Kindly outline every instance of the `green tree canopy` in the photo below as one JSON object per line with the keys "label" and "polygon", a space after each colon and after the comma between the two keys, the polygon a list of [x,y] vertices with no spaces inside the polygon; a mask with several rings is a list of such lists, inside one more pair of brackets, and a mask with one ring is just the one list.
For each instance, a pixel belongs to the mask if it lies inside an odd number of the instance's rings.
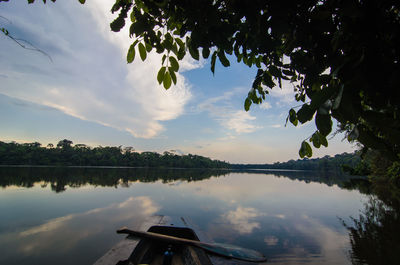
{"label": "green tree canopy", "polygon": [[133,42],[127,53],[127,62],[133,62],[137,50],[141,59],[145,61],[147,53],[154,49],[163,56],[157,79],[167,90],[176,80],[176,73],[179,69],[179,61],[188,55],[195,59],[211,57],[211,70],[214,74],[217,59],[224,67],[230,66],[230,59],[234,56],[237,61],[258,69],[256,76],[244,104],[244,109],[249,110],[251,103],[260,104],[266,97],[270,90],[282,85],[282,79],[294,83],[295,99],[301,103],[299,107],[289,110],[288,120],[296,126],[314,120],[316,125],[316,131],[308,140],[302,143],[299,153],[301,157],[313,155],[309,142],[318,149],[321,145],[327,146],[327,136],[332,130],[332,119],[336,119],[341,129],[347,132],[348,140],[356,140],[366,147],[378,150],[391,161],[399,160],[400,136],[399,104],[400,96],[400,70],[399,66],[400,48],[400,2],[392,0],[332,0],[328,1],[312,0],[256,0],[252,1],[230,0],[221,1],[209,0],[200,1],[176,0],[116,0],[111,12],[119,12],[118,16],[111,24],[111,30],[118,31],[124,27],[128,16],[131,23],[129,32]]}

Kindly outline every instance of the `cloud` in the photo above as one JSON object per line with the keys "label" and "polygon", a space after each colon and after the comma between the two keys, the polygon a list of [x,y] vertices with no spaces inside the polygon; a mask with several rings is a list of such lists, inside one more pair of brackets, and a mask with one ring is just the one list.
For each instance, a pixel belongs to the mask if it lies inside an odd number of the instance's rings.
{"label": "cloud", "polygon": [[237,133],[239,134],[244,133],[249,133],[253,132],[260,127],[254,125],[249,122],[256,119],[256,117],[250,115],[249,112],[246,112],[242,110],[240,110],[229,114],[227,119],[222,121],[223,125],[225,125],[228,129],[233,130]]}
{"label": "cloud", "polygon": [[[238,134],[246,133],[250,133],[255,131],[261,127],[255,125],[252,121],[256,121],[256,117],[251,115],[250,113],[243,110],[238,110],[232,106],[232,99],[238,92],[244,89],[239,87],[226,92],[222,95],[217,97],[210,98],[198,104],[196,111],[199,112],[208,112],[211,118],[212,118],[218,122],[225,128]],[[232,139],[232,135],[228,133],[228,138],[224,137],[223,139]]]}
{"label": "cloud", "polygon": [[261,109],[266,110],[272,108],[271,104],[269,102],[265,101],[263,101],[259,106]]}
{"label": "cloud", "polygon": [[295,102],[293,84],[288,81],[284,80],[282,80],[282,88],[281,88],[278,86],[274,87],[273,89],[269,90],[269,95],[274,98],[278,100],[278,103],[282,104],[286,104],[290,103]]}
{"label": "cloud", "polygon": [[[8,76],[0,89],[2,94],[43,105],[54,107],[72,116],[129,132],[136,137],[150,138],[159,135],[164,129],[162,122],[179,117],[184,111],[185,104],[191,99],[190,86],[182,75],[178,73],[178,84],[167,91],[160,87],[156,79],[157,72],[161,65],[161,56],[151,52],[144,63],[138,58],[131,64],[126,64],[126,52],[132,40],[128,36],[128,26],[119,33],[113,33],[108,27],[114,16],[110,12],[110,1],[104,1],[89,2],[84,5],[60,2],[45,6],[37,4],[28,7],[25,3],[4,4],[5,10],[13,22],[14,33],[23,36],[48,53],[53,58],[53,64],[40,54],[25,50],[5,39],[0,40],[5,47],[0,52],[2,59],[0,65],[3,70],[2,76]],[[181,63],[181,71],[202,67],[203,63],[187,59]]]}

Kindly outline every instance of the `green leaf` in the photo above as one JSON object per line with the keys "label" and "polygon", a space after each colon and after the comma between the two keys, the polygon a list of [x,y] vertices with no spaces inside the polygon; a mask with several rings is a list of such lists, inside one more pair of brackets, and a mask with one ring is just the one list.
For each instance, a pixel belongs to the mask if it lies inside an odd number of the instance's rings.
{"label": "green leaf", "polygon": [[242,57],[242,54],[238,54],[240,55],[237,55],[237,62],[240,63],[242,59],[243,55]]}
{"label": "green leaf", "polygon": [[166,69],[166,67],[161,67],[159,71],[158,70],[157,79],[160,85],[162,82],[163,82]]}
{"label": "green leaf", "polygon": [[272,75],[267,71],[265,71],[262,77],[263,79],[262,78],[262,83],[270,88],[276,87],[275,86],[275,84],[272,78]]}
{"label": "green leaf", "polygon": [[178,55],[178,46],[175,42],[172,46],[172,49],[171,49],[175,55]]}
{"label": "green leaf", "polygon": [[145,60],[147,56],[146,50],[145,46],[141,43],[140,42],[138,46],[139,50],[139,53],[142,60],[142,61],[146,61]]}
{"label": "green leaf", "polygon": [[328,147],[328,142],[325,136],[318,132],[319,134],[319,140],[321,144],[322,145],[326,147]]}
{"label": "green leaf", "polygon": [[172,56],[170,56],[169,59],[171,69],[175,72],[177,72],[179,69],[179,65],[177,60]]}
{"label": "green leaf", "polygon": [[349,142],[351,142],[357,140],[359,136],[359,132],[357,127],[355,126],[353,130],[348,134],[347,138]]}
{"label": "green leaf", "polygon": [[318,91],[312,95],[310,104],[311,108],[315,109],[316,110],[328,100],[336,91],[334,86],[327,86],[329,87],[324,87],[323,89]]}
{"label": "green leaf", "polygon": [[205,57],[205,59],[209,57],[210,51],[210,49],[206,47],[205,46],[202,50],[202,55],[204,59]]}
{"label": "green leaf", "polygon": [[127,55],[127,61],[128,63],[132,63],[135,57],[135,44],[132,44],[129,49]]}
{"label": "green leaf", "polygon": [[82,4],[86,3],[85,2],[85,0],[77,0]]}
{"label": "green leaf", "polygon": [[312,150],[310,145],[305,141],[304,140],[301,144],[301,146],[299,152],[300,157],[302,158],[306,156],[308,157],[312,157]]}
{"label": "green leaf", "polygon": [[311,157],[312,157],[312,149],[310,145],[306,142],[304,142],[306,147],[306,156]]}
{"label": "green leaf", "polygon": [[181,49],[185,47],[185,45],[183,41],[179,38],[175,38],[176,43],[178,43],[178,44]]}
{"label": "green leaf", "polygon": [[307,104],[303,104],[302,108],[297,112],[297,118],[299,121],[299,122],[303,124],[304,123],[311,120],[315,112],[315,110],[311,109],[311,107]]}
{"label": "green leaf", "polygon": [[211,62],[211,70],[214,75],[215,72],[215,65],[216,61],[217,53],[215,50],[213,54],[212,53]]}
{"label": "green leaf", "polygon": [[193,47],[189,45],[189,52],[193,59],[198,60],[199,60],[199,52],[197,48],[191,48]]}
{"label": "green leaf", "polygon": [[149,44],[146,42],[145,45],[146,51],[149,52],[151,51],[153,47]]}
{"label": "green leaf", "polygon": [[169,72],[165,72],[164,79],[163,78],[163,83],[164,87],[166,90],[170,88],[171,84],[171,76]]}
{"label": "green leaf", "polygon": [[321,135],[317,132],[315,132],[310,139],[311,142],[313,143],[314,147],[319,148],[320,148],[321,144],[319,135]]}
{"label": "green leaf", "polygon": [[171,76],[172,82],[173,80],[173,82],[175,86],[177,82],[177,78],[176,75],[174,71],[169,71],[169,72]]}
{"label": "green leaf", "polygon": [[173,39],[170,33],[166,33],[165,36],[165,38],[163,42],[164,47],[168,50],[172,50],[173,48]]}
{"label": "green leaf", "polygon": [[275,77],[281,77],[282,75],[280,69],[273,65],[272,64],[269,68],[269,72]]}
{"label": "green leaf", "polygon": [[332,128],[332,123],[331,116],[329,115],[324,114],[320,114],[318,111],[315,118],[315,122],[318,129],[320,133],[324,136],[326,136],[331,132]]}
{"label": "green leaf", "polygon": [[247,97],[245,100],[244,105],[245,111],[249,111],[250,107],[252,103],[250,99]]}
{"label": "green leaf", "polygon": [[227,59],[223,50],[220,50],[218,53],[218,57],[223,66],[226,67],[230,66],[230,63],[228,59]]}
{"label": "green leaf", "polygon": [[184,57],[186,53],[184,48],[180,48],[178,51],[178,52],[177,56],[178,60],[182,60]]}
{"label": "green leaf", "polygon": [[260,56],[256,58],[255,63],[257,67],[257,68],[261,68],[261,60],[262,60],[261,56]]}
{"label": "green leaf", "polygon": [[305,141],[303,141],[300,148],[299,153],[300,157],[302,158],[306,157],[304,156],[311,157],[312,155],[312,150],[310,145]]}
{"label": "green leaf", "polygon": [[296,126],[297,126],[298,122],[296,113],[294,109],[290,109],[289,114],[289,119],[292,124]]}

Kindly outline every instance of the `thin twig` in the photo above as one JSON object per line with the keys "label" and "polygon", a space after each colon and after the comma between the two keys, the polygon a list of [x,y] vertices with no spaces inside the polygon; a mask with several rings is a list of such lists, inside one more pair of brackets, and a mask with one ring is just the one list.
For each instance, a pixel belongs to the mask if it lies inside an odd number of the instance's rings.
{"label": "thin twig", "polygon": [[[27,41],[23,39],[14,38],[13,36],[8,33],[7,35],[5,32],[3,32],[5,35],[15,42],[20,46],[25,49],[39,52],[48,57],[51,62],[53,62],[51,56],[42,50],[34,46],[34,45]],[[24,42],[32,47],[30,47],[25,45],[24,46],[23,42]]]}

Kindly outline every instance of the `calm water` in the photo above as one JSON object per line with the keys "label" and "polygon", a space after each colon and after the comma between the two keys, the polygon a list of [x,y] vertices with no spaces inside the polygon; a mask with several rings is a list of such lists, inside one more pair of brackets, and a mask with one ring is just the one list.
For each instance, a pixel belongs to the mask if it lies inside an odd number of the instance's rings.
{"label": "calm water", "polygon": [[349,232],[342,222],[351,223],[350,217],[358,217],[370,198],[356,190],[344,189],[342,179],[309,172],[233,172],[221,171],[121,169],[0,168],[0,264],[91,264],[123,237],[114,231],[123,226],[135,228],[146,216],[158,214],[176,217],[188,217],[210,238],[217,242],[230,243],[260,251],[268,257],[269,263],[282,264],[351,264],[351,249]]}

